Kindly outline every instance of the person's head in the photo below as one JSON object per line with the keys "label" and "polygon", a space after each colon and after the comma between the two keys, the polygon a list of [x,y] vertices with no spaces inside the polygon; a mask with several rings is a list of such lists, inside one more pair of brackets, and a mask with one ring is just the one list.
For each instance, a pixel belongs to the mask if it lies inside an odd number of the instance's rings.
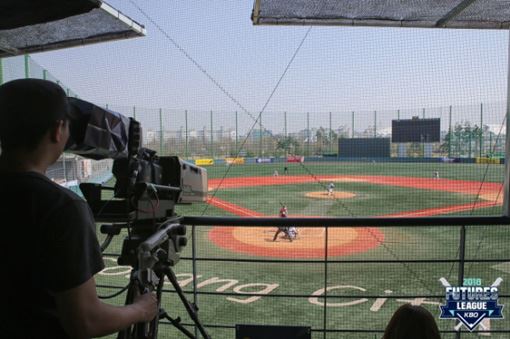
{"label": "person's head", "polygon": [[38,79],[18,79],[6,83],[0,86],[0,145],[3,153],[32,153],[42,146],[50,158],[58,158],[63,151],[69,135],[67,116],[70,109],[66,94],[60,86],[52,82]]}
{"label": "person's head", "polygon": [[438,328],[438,327],[432,314],[422,306],[414,306],[410,304],[404,304],[394,313],[385,330],[383,339],[441,339]]}

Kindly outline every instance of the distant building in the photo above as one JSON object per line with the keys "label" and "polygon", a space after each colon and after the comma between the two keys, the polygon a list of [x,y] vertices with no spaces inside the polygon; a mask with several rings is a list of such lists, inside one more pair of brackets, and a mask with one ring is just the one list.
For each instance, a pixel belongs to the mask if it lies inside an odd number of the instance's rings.
{"label": "distant building", "polygon": [[270,130],[262,129],[253,129],[251,133],[250,134],[249,138],[253,140],[258,140],[264,137],[272,137],[273,135],[272,131]]}

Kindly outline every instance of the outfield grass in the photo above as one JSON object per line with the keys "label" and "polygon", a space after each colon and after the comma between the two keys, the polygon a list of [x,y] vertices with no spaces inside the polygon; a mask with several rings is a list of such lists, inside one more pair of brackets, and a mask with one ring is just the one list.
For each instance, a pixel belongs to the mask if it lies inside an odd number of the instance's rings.
{"label": "outfield grass", "polygon": [[230,167],[224,166],[211,166],[205,167],[210,178],[262,176],[264,175],[271,176],[276,168],[281,176],[285,166],[288,167],[288,175],[309,175],[329,174],[378,175],[385,175],[400,176],[433,178],[433,171],[438,171],[441,178],[494,182],[502,182],[504,177],[504,165],[488,164],[437,163],[408,163],[374,162],[321,162],[309,163],[306,162],[302,163],[277,163],[257,164],[235,165]]}
{"label": "outfield grass", "polygon": [[[334,289],[328,292],[328,303],[336,304],[326,308],[327,327],[338,329],[383,329],[394,310],[406,300],[412,300],[414,295],[433,295],[438,297],[424,299],[428,302],[440,303],[445,290],[438,282],[439,277],[445,277],[453,284],[457,283],[458,265],[450,262],[428,263],[374,263],[378,260],[445,260],[458,259],[461,226],[449,227],[392,227],[382,229],[385,242],[367,252],[331,258],[339,262],[325,264],[320,262],[261,263],[210,261],[197,260],[199,315],[205,324],[232,325],[239,323],[294,325],[310,326],[315,329],[323,327],[324,308],[316,304],[324,301],[322,297],[311,301],[307,297],[295,298],[278,297],[278,295],[301,294],[308,296],[322,288],[326,284]],[[219,189],[215,194],[219,198],[266,215],[276,215],[280,202],[284,201],[289,207],[289,215],[340,216],[377,216],[413,210],[472,203],[475,196],[464,194],[370,184],[363,182],[338,183],[336,190],[343,190],[356,193],[356,198],[332,202],[309,199],[304,196],[305,192],[321,190],[321,185],[313,183],[284,186],[266,186],[231,189]],[[494,182],[503,182],[503,165],[436,164],[358,163],[305,163],[304,167],[299,164],[288,164],[290,175],[304,175],[309,172],[315,175],[333,174],[406,176],[430,178],[436,169],[442,178]],[[466,259],[510,259],[508,244],[510,225],[489,227],[468,226],[466,233]],[[504,279],[501,290],[503,294],[510,294],[510,264],[492,263],[466,263],[466,276],[481,278],[488,285],[499,276]],[[263,259],[253,255],[236,253],[211,243],[208,236],[211,226],[196,227],[196,253],[198,258]],[[226,177],[271,176],[275,168],[282,174],[284,164],[239,165],[231,168]],[[184,215],[231,215],[211,205],[196,204],[189,206],[178,206],[175,211]],[[98,284],[122,286],[127,283],[126,268],[116,268],[109,272],[119,275],[97,275]],[[164,306],[173,315],[182,316],[184,321],[189,320],[173,293],[165,293]],[[186,279],[192,271],[191,260],[182,260],[175,268],[180,280]],[[501,206],[466,211],[462,214],[482,215],[501,214]],[[373,334],[338,334],[329,334],[326,338],[381,338]],[[169,326],[161,325],[159,338],[183,338]],[[225,175],[226,166],[207,167],[210,178],[221,178]],[[509,317],[504,309],[505,319],[491,322],[492,329],[510,329]],[[211,329],[214,338],[234,338],[234,330]],[[246,303],[250,296],[236,295],[240,291],[246,293],[267,291],[268,295]],[[107,252],[118,254],[122,245],[118,236]],[[447,320],[437,320],[441,329],[450,330],[455,322]],[[436,317],[438,313],[438,304],[425,304]],[[191,242],[183,252],[183,257],[191,257]],[[376,299],[390,296],[387,300],[378,300],[383,306],[373,307]],[[508,334],[493,334],[490,338],[507,338]],[[233,295],[208,295],[203,292],[219,292]],[[100,294],[112,293],[112,289],[100,288]],[[182,287],[188,292],[192,292],[192,283]],[[115,262],[106,259],[107,267],[115,266]],[[116,297],[114,303],[122,303],[122,297]],[[314,333],[313,338],[323,338],[322,334]],[[338,303],[359,302],[351,306]],[[473,334],[461,338],[476,338]],[[443,338],[454,338],[451,334]]]}

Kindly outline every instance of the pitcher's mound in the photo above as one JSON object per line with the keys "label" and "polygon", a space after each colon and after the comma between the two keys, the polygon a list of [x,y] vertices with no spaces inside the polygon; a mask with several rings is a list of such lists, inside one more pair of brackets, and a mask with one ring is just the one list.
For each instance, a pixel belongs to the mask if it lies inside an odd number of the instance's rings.
{"label": "pitcher's mound", "polygon": [[338,192],[334,192],[330,195],[328,195],[328,192],[324,191],[320,191],[316,192],[309,192],[304,195],[309,198],[320,199],[345,199],[352,198],[356,196],[356,194],[351,192],[344,192],[342,191]]}

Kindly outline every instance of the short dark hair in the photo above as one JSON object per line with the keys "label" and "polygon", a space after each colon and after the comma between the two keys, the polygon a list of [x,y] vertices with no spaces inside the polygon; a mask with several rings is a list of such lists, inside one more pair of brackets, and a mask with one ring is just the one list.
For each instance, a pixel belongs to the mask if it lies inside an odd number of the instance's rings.
{"label": "short dark hair", "polygon": [[428,310],[421,306],[416,306],[409,304],[404,304],[398,308],[393,315],[386,328],[384,334],[383,339],[405,339],[409,338],[418,339],[441,339],[440,334],[434,318]]}
{"label": "short dark hair", "polygon": [[53,127],[56,121],[61,120],[66,120],[69,113],[69,105],[66,94],[62,88],[57,84],[46,80],[34,79],[18,79],[6,83],[0,86],[0,140],[2,151],[20,149],[33,150],[39,143],[42,139],[45,133]]}

